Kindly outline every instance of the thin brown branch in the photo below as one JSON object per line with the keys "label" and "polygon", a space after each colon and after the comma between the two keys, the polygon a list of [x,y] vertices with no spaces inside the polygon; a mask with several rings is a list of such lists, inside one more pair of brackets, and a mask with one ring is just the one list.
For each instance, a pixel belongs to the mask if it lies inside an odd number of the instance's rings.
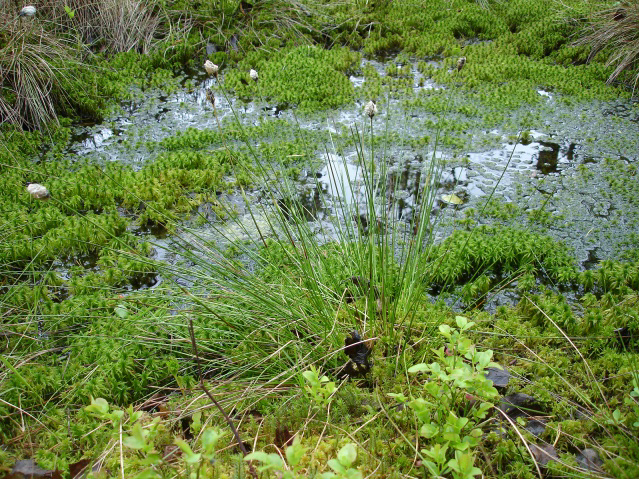
{"label": "thin brown branch", "polygon": [[[192,318],[189,318],[189,331],[194,355],[196,359],[196,363],[200,387],[218,409],[225,419],[234,436],[243,455],[246,456],[248,452],[238,432],[230,418],[215,398],[205,386],[201,372],[200,361],[194,331]],[[257,479],[257,474],[251,462],[249,462],[249,472],[254,479]]]}

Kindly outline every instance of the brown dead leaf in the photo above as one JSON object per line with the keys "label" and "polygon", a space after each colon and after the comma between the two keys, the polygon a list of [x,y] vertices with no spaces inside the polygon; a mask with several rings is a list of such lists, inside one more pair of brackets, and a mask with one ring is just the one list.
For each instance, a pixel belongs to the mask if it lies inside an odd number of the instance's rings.
{"label": "brown dead leaf", "polygon": [[182,454],[182,452],[178,446],[174,445],[168,445],[164,447],[163,454],[163,459],[169,463],[173,463],[177,462]]}
{"label": "brown dead leaf", "polygon": [[601,474],[604,472],[602,468],[603,464],[603,460],[599,456],[598,452],[591,448],[586,448],[588,449],[581,450],[577,456],[576,455],[576,460],[579,466],[586,470]]}
{"label": "brown dead leaf", "polygon": [[79,479],[85,477],[89,471],[89,466],[91,462],[90,459],[83,459],[73,464],[69,464],[70,475],[71,479]]}
{"label": "brown dead leaf", "polygon": [[276,427],[274,443],[277,447],[281,449],[285,447],[290,445],[293,437],[288,428],[279,424]]}
{"label": "brown dead leaf", "polygon": [[550,444],[539,446],[531,443],[530,449],[535,460],[541,467],[545,467],[551,460],[557,460],[559,459],[556,451],[554,447]]}

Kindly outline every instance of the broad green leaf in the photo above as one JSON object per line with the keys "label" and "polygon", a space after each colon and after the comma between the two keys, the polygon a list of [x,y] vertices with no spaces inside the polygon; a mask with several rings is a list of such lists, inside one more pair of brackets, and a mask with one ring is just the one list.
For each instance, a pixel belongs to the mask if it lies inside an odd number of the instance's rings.
{"label": "broad green leaf", "polygon": [[435,382],[431,382],[433,381],[427,383],[424,387],[424,389],[427,393],[436,398],[440,396],[440,386]]}
{"label": "broad green leaf", "polygon": [[621,419],[621,412],[617,407],[613,413],[612,415],[614,420],[614,423],[619,423]]}
{"label": "broad green leaf", "polygon": [[486,350],[488,351],[475,352],[474,359],[477,363],[477,369],[481,370],[485,369],[490,363],[492,358],[493,352],[492,350]]}
{"label": "broad green leaf", "polygon": [[[423,464],[428,470],[433,477],[440,477],[440,471],[436,464],[434,462],[427,460],[423,460]],[[424,450],[422,450],[423,454]]]}
{"label": "broad green leaf", "polygon": [[115,307],[114,311],[117,316],[122,319],[125,319],[128,315],[129,313],[127,309],[124,305],[120,304]]}
{"label": "broad green leaf", "polygon": [[327,398],[329,396],[335,391],[336,387],[335,382],[328,382],[328,383],[324,385],[324,390],[325,390],[327,394],[326,393]]}
{"label": "broad green leaf", "polygon": [[307,448],[302,446],[300,441],[299,436],[296,436],[292,445],[286,448],[286,456],[289,466],[293,467],[297,466],[304,455],[307,449]]}
{"label": "broad green leaf", "polygon": [[456,323],[462,332],[472,327],[475,323],[462,316],[456,316]]}
{"label": "broad green leaf", "polygon": [[424,363],[420,363],[409,368],[408,371],[410,373],[427,372],[429,371],[429,367],[428,365]]}
{"label": "broad green leaf", "polygon": [[469,421],[470,420],[466,417],[458,417],[451,411],[449,411],[449,414],[447,420],[447,424],[449,424],[459,430],[463,429],[465,426]]}
{"label": "broad green leaf", "polygon": [[448,204],[459,205],[463,204],[463,200],[456,195],[454,194],[447,195],[449,194],[444,194],[440,196],[440,197],[443,202]]}
{"label": "broad green leaf", "polygon": [[153,465],[158,464],[162,461],[162,458],[158,453],[154,452],[150,452],[152,453],[147,453],[145,457],[143,458],[138,460],[139,464],[143,466],[149,466]]}
{"label": "broad green leaf", "polygon": [[175,438],[173,443],[178,446],[182,451],[184,456],[184,460],[189,464],[195,464],[199,462],[201,458],[201,454],[195,454],[187,443],[183,440]]}
{"label": "broad green leaf", "polygon": [[344,474],[344,478],[347,479],[362,479],[362,477],[363,477],[361,472],[355,469],[348,469]]}
{"label": "broad green leaf", "polygon": [[91,398],[91,404],[85,408],[86,411],[92,413],[96,414],[101,415],[107,414],[109,410],[109,406],[107,401],[103,398],[96,398],[98,399]]}
{"label": "broad green leaf", "polygon": [[245,456],[244,460],[248,461],[251,460],[257,460],[261,462],[262,466],[258,468],[261,472],[271,469],[279,470],[280,471],[284,469],[284,464],[282,460],[279,455],[274,453],[270,454],[260,451],[256,451]]}
{"label": "broad green leaf", "polygon": [[483,402],[476,411],[473,412],[473,416],[478,419],[482,419],[486,416],[488,411],[493,407],[493,404],[485,402]]}
{"label": "broad green leaf", "polygon": [[303,371],[302,376],[312,385],[319,385],[319,380],[316,373],[312,371]]}
{"label": "broad green leaf", "polygon": [[[464,355],[473,347],[471,340],[468,338],[460,338],[458,341],[457,346],[456,348],[459,353],[459,354]],[[473,324],[475,323],[469,323],[469,326]]]}
{"label": "broad green leaf", "polygon": [[214,453],[216,445],[219,439],[222,435],[219,431],[213,428],[208,428],[203,431],[201,438],[201,441],[204,451],[208,456]]}
{"label": "broad green leaf", "polygon": [[441,433],[441,437],[443,440],[449,442],[452,447],[456,449],[460,448],[465,449],[469,446],[466,444],[462,443],[460,435],[456,432],[452,431],[446,431]]}
{"label": "broad green leaf", "polygon": [[422,448],[422,454],[426,455],[434,460],[437,464],[441,464],[445,463],[446,459],[446,454],[448,449],[448,445],[436,444],[427,450]]}
{"label": "broad green leaf", "polygon": [[337,457],[338,461],[344,466],[348,468],[354,463],[357,457],[357,452],[355,444],[351,443],[348,443],[339,450]]}
{"label": "broad green leaf", "polygon": [[113,420],[120,420],[122,419],[124,415],[124,411],[120,410],[114,410],[111,414]]}
{"label": "broad green leaf", "polygon": [[144,431],[139,423],[135,423],[131,431],[133,434],[123,437],[123,444],[128,447],[132,449],[142,449],[146,447],[145,436],[149,433]]}
{"label": "broad green leaf", "polygon": [[457,478],[462,479],[472,479],[473,477],[482,473],[480,469],[473,466],[474,458],[472,454],[468,452],[464,453],[456,450],[455,455],[455,459],[451,459],[448,464],[457,474],[453,475]]}
{"label": "broad green leaf", "polygon": [[65,5],[64,8],[65,12],[66,12],[70,19],[73,19],[75,15],[75,11],[71,9],[68,5]]}
{"label": "broad green leaf", "polygon": [[262,451],[256,451],[246,455],[244,458],[245,461],[250,461],[255,460],[259,461],[263,463],[269,463],[270,459],[269,454]]}
{"label": "broad green leaf", "polygon": [[327,462],[327,463],[332,470],[339,474],[343,474],[345,473],[347,469],[336,459],[332,459]]}
{"label": "broad green leaf", "polygon": [[409,400],[408,399],[403,393],[388,393],[387,395],[394,398],[401,403],[404,403]]}
{"label": "broad green leaf", "polygon": [[196,411],[192,416],[192,421],[190,427],[194,435],[197,435],[201,429],[202,426],[201,419],[202,414],[201,411]]}
{"label": "broad green leaf", "polygon": [[450,326],[446,324],[442,324],[439,326],[439,330],[441,334],[447,338],[451,338],[451,331],[452,331]]}
{"label": "broad green leaf", "polygon": [[468,320],[466,317],[460,316],[456,316],[455,319],[457,326],[461,329],[462,329],[468,324]]}
{"label": "broad green leaf", "polygon": [[420,435],[428,439],[432,438],[433,437],[439,432],[439,428],[435,425],[433,423],[429,423],[427,424],[423,424],[420,430]]}

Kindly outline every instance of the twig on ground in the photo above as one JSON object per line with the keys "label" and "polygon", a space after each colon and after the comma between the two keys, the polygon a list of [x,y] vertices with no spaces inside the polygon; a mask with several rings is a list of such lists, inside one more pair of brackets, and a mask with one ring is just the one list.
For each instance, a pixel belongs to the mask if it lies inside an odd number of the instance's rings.
{"label": "twig on ground", "polygon": [[[232,421],[218,402],[206,387],[204,383],[201,371],[200,363],[194,331],[193,322],[191,318],[189,318],[189,329],[193,353],[196,359],[196,363],[200,387],[222,414],[230,428],[234,436],[243,455],[246,456],[248,453],[244,444],[239,435],[239,434]],[[254,479],[257,479],[257,474],[251,462],[249,462],[249,472]]]}
{"label": "twig on ground", "polygon": [[510,417],[499,408],[494,409],[505,418],[510,424],[526,448],[534,464],[539,477],[541,479],[544,477],[535,458],[535,457],[527,442],[515,424]]}

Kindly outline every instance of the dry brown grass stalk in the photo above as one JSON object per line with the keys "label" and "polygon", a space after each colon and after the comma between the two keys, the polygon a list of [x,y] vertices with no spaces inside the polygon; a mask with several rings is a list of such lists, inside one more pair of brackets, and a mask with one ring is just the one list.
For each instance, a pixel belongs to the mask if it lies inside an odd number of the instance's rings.
{"label": "dry brown grass stalk", "polygon": [[13,14],[13,9],[3,9],[0,18],[0,120],[26,129],[41,128],[50,122],[56,120],[56,104],[65,103],[69,99],[67,87],[71,84],[68,73],[69,68],[79,64],[74,46],[48,32],[37,18],[24,21]]}
{"label": "dry brown grass stalk", "polygon": [[73,94],[84,87],[69,73],[83,67],[83,59],[91,54],[87,46],[112,52],[120,52],[133,50],[143,53],[148,52],[154,42],[161,24],[160,19],[145,0],[50,0],[39,5],[35,17],[24,18],[18,16],[19,10],[13,0],[0,0],[0,122],[11,124],[24,129],[40,129],[57,120],[56,109],[74,104]]}
{"label": "dry brown grass stalk", "polygon": [[[614,82],[624,71],[636,69],[639,65],[639,0],[625,0],[614,6],[600,9],[591,15],[581,37],[573,43],[577,45],[591,45],[589,60],[595,57],[598,53],[605,51],[609,54],[606,65],[614,65],[615,69],[608,79],[608,83]],[[639,81],[639,70],[633,76],[633,93]]]}
{"label": "dry brown grass stalk", "polygon": [[[142,0],[49,0],[40,7],[41,14],[49,19],[53,27],[58,32],[71,32],[79,35],[83,42],[106,51],[115,52],[122,52],[134,50],[146,54],[152,46],[161,22],[159,17],[155,15],[149,2]],[[72,14],[68,14],[67,7]]]}

